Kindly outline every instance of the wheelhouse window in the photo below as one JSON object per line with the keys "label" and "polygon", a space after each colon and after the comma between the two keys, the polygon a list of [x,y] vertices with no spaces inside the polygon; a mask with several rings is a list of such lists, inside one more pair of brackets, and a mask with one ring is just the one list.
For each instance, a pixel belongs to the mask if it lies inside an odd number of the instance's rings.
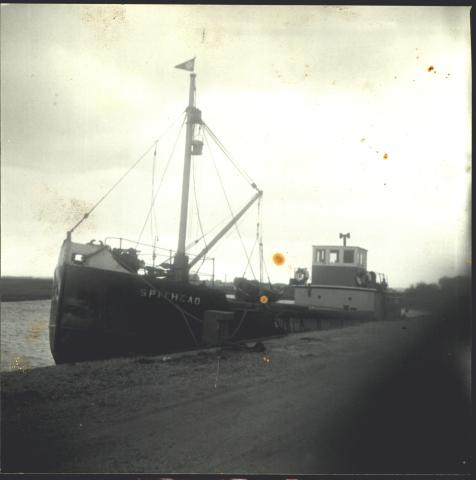
{"label": "wheelhouse window", "polygon": [[350,249],[348,250],[344,250],[343,257],[343,262],[347,264],[353,264],[354,262],[354,250],[350,250]]}
{"label": "wheelhouse window", "polygon": [[326,263],[326,253],[325,249],[317,249],[316,252],[316,263],[322,264]]}
{"label": "wheelhouse window", "polygon": [[360,252],[358,252],[358,262],[359,266],[365,267],[366,265],[366,252],[362,251]]}
{"label": "wheelhouse window", "polygon": [[330,250],[329,253],[329,263],[334,264],[340,263],[339,262],[339,250]]}

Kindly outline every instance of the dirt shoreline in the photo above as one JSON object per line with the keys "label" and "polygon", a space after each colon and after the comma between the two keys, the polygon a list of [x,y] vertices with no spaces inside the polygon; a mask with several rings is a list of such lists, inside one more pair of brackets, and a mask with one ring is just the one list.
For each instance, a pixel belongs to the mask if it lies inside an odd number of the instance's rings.
{"label": "dirt shoreline", "polygon": [[[2,374],[2,472],[125,473],[441,473],[465,473],[469,466],[469,454],[466,450],[465,374],[468,361],[467,349],[448,335],[432,335],[442,327],[433,317],[420,317],[384,322],[372,322],[336,330],[306,332],[265,341],[265,352],[210,350],[169,356],[144,357],[48,367]],[[454,412],[446,411],[450,406],[458,406]],[[421,355],[422,347],[432,355]]]}

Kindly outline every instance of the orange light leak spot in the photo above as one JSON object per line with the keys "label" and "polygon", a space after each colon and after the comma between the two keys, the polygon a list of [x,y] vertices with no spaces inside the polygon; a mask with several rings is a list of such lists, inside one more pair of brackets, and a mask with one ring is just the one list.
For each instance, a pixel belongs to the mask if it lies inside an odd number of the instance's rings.
{"label": "orange light leak spot", "polygon": [[264,304],[268,303],[268,297],[266,295],[262,295],[259,300],[260,300],[260,303]]}
{"label": "orange light leak spot", "polygon": [[387,160],[388,159],[388,155],[386,152],[383,157],[384,160]]}
{"label": "orange light leak spot", "polygon": [[275,253],[272,258],[274,263],[279,266],[283,265],[285,262],[285,258],[283,254],[281,253]]}

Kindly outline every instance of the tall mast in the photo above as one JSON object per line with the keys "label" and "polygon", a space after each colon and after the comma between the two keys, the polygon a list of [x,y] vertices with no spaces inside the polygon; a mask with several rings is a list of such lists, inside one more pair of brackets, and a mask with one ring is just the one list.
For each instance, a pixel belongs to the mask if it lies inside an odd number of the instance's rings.
{"label": "tall mast", "polygon": [[189,103],[187,109],[186,136],[184,160],[182,191],[180,222],[179,237],[177,250],[174,261],[174,276],[176,280],[183,281],[188,281],[188,260],[185,249],[188,210],[189,190],[192,148],[192,144],[194,133],[194,125],[201,122],[201,111],[195,108],[195,83],[196,73],[190,73]]}
{"label": "tall mast", "polygon": [[195,105],[195,81],[196,75],[193,71],[195,58],[174,67],[192,72],[190,75],[189,104],[186,110],[187,117],[186,126],[186,135],[183,176],[179,235],[177,251],[174,260],[172,272],[173,278],[178,281],[188,281],[190,268],[200,260],[238,220],[255,201],[262,196],[262,192],[257,188],[256,183],[252,183],[252,187],[258,192],[255,195],[241,211],[231,220],[196,258],[190,263],[186,254],[186,237],[189,191],[191,163],[191,159],[192,155],[202,155],[203,142],[194,138],[194,128],[196,124],[202,125],[201,112]]}

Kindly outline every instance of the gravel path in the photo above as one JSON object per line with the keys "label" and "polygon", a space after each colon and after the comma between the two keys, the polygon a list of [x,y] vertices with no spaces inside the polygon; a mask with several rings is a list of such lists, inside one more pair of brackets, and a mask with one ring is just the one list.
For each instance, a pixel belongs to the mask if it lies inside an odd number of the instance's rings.
{"label": "gravel path", "polygon": [[468,387],[469,351],[446,335],[435,319],[421,317],[385,322],[372,322],[337,330],[306,332],[264,342],[265,352],[213,350],[161,357],[144,357],[48,367],[2,375],[2,470],[9,472],[240,473],[465,473],[469,467],[468,438],[469,392]]}

